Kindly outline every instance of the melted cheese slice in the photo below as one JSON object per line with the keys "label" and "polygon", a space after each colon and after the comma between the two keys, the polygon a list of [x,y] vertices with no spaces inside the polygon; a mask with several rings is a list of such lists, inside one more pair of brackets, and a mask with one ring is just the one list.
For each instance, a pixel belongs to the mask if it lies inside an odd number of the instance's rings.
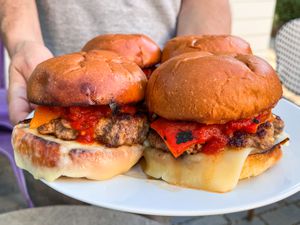
{"label": "melted cheese slice", "polygon": [[[275,144],[276,144],[282,141],[287,138],[289,138],[289,134],[284,131],[278,135],[275,140]],[[282,145],[284,146],[288,146],[289,145],[289,141],[287,141],[287,142]]]}
{"label": "melted cheese slice", "polygon": [[240,150],[225,150],[218,154],[210,155],[201,153],[194,155],[190,155],[175,159],[171,154],[165,153],[151,148],[147,148],[144,153],[145,163],[143,167],[145,173],[150,176],[154,177],[158,179],[161,178],[166,181],[173,184],[216,192],[226,192],[232,190],[237,185],[245,160],[253,149],[251,148],[247,148]]}

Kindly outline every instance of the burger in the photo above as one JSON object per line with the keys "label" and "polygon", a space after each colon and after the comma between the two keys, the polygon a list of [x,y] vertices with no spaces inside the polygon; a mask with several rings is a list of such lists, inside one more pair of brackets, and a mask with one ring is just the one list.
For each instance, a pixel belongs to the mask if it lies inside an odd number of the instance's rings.
{"label": "burger", "polygon": [[19,123],[13,128],[12,143],[17,165],[33,174],[35,178],[42,178],[51,182],[61,176],[74,177],[85,177],[89,179],[102,180],[107,179],[127,171],[139,160],[143,152],[143,145],[148,129],[147,117],[139,109],[137,105],[144,97],[147,79],[144,73],[135,63],[112,52],[93,50],[95,51],[73,53],[53,58],[43,62],[36,67],[29,79],[27,93],[29,101],[37,105],[33,118]]}
{"label": "burger", "polygon": [[113,51],[126,58],[136,63],[143,70],[145,74],[149,77],[154,69],[156,64],[160,62],[161,51],[159,46],[151,39],[147,36],[142,34],[106,34],[104,35],[100,35],[88,41],[82,49],[82,51],[99,50],[108,50]]}
{"label": "burger", "polygon": [[176,37],[168,41],[165,46],[162,53],[162,63],[169,59],[175,56],[188,52],[192,52],[203,51],[210,52],[214,54],[253,54],[250,45],[244,40],[242,38],[230,35],[190,35],[188,36],[182,36]]}
{"label": "burger", "polygon": [[152,120],[150,124],[150,130],[147,142],[148,146],[144,152],[143,170],[148,176],[158,179],[162,179],[168,183],[186,187],[206,190],[216,192],[228,192],[236,186],[239,180],[259,175],[277,163],[282,155],[281,145],[288,140],[282,137],[284,123],[279,116],[273,114],[272,110],[282,96],[282,87],[277,75],[271,66],[262,59],[253,55],[242,55],[230,56],[199,52],[190,52],[172,58],[159,66],[153,73],[148,83],[146,94],[146,101]]}

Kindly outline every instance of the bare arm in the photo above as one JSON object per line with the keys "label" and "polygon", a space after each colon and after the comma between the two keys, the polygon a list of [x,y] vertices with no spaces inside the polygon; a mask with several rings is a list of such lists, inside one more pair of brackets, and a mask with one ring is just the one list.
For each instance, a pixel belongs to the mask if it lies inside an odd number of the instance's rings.
{"label": "bare arm", "polygon": [[39,43],[43,44],[42,34],[41,33],[36,6],[35,0],[0,0],[0,4],[1,6],[0,11],[1,31],[2,39],[11,57],[17,49],[18,45],[26,41],[30,41]]}
{"label": "bare arm", "polygon": [[200,34],[230,34],[231,30],[231,18],[230,5],[228,0],[182,0],[182,4],[180,13],[178,18],[178,22],[177,35]]}
{"label": "bare arm", "polygon": [[2,39],[9,53],[11,60],[9,70],[9,82],[8,97],[9,115],[11,120],[14,124],[25,118],[32,109],[32,105],[28,102],[26,93],[27,87],[27,81],[36,65],[52,56],[51,52],[44,46],[37,11],[35,0],[0,0],[0,26]]}

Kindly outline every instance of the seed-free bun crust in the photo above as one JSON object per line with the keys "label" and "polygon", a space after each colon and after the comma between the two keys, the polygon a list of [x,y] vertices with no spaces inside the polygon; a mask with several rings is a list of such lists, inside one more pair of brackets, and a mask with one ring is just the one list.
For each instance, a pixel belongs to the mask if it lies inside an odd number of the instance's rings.
{"label": "seed-free bun crust", "polygon": [[193,53],[186,53],[173,58],[164,63],[154,71],[149,80],[146,95],[146,100],[149,111],[155,113],[164,118],[172,120],[194,121],[207,124],[220,124],[235,120],[246,118],[250,118],[273,107],[282,96],[282,88],[278,76],[274,70],[267,62],[260,58],[252,55],[222,56],[211,55],[206,57],[203,52],[195,52]]}
{"label": "seed-free bun crust", "polygon": [[71,106],[78,105],[82,106],[95,105],[103,105],[112,103],[125,104],[141,101],[144,97],[147,79],[145,75],[137,65],[133,62],[121,57],[114,52],[93,50],[87,53],[83,52],[74,53],[52,58],[41,63],[36,67],[29,79],[27,90],[28,99],[33,103],[42,105],[65,106]]}
{"label": "seed-free bun crust", "polygon": [[[216,192],[226,192],[232,190],[236,184],[233,187],[227,184],[221,185],[222,186],[216,184],[220,181],[211,180],[214,179],[211,174],[215,171],[211,171],[205,174],[205,177],[201,177],[201,165],[203,158],[199,157],[199,153],[195,155],[189,155],[176,159],[169,153],[152,148],[147,148],[144,152],[144,160],[142,163],[144,172],[148,175],[157,179],[162,179],[171,184],[198,189],[203,189]],[[282,156],[280,145],[278,145],[265,153],[249,155],[246,160],[242,168],[242,171],[239,177],[239,180],[259,175],[274,165],[279,161]],[[232,170],[225,171],[226,176],[231,177]],[[203,180],[207,180],[208,184],[203,184]],[[230,149],[226,149],[226,151],[230,151]]]}
{"label": "seed-free bun crust", "polygon": [[197,36],[193,35],[190,36],[182,36],[174,38],[168,41],[165,46],[162,53],[162,62],[163,62],[175,56],[179,55],[183,53],[190,52],[205,51],[210,52],[214,54],[253,54],[249,44],[244,40],[240,38],[235,36],[225,35],[199,35]]}
{"label": "seed-free bun crust", "polygon": [[17,124],[14,128],[12,136],[12,143],[14,150],[15,158],[17,165],[33,174],[36,179],[40,178],[52,181],[62,176],[72,177],[76,178],[83,177],[96,180],[104,180],[125,172],[129,170],[139,160],[142,155],[143,150],[143,146],[139,145],[127,146],[123,146],[116,148],[110,148],[100,145],[84,145],[74,141],[65,141],[45,135],[41,135],[34,129],[29,129],[29,124]]}
{"label": "seed-free bun crust", "polygon": [[274,165],[280,160],[282,156],[282,152],[280,144],[275,146],[270,150],[264,153],[258,154],[249,155],[246,160],[244,164],[243,169],[240,176],[240,179],[243,179],[252,177],[260,175],[262,173]]}
{"label": "seed-free bun crust", "polygon": [[94,38],[85,44],[81,51],[89,51],[94,49],[99,50],[110,50],[115,52],[122,56],[123,56],[139,65],[142,68],[150,67],[156,64],[160,61],[161,51],[159,47],[153,40],[146,36],[141,34],[108,34],[104,35],[100,35]]}

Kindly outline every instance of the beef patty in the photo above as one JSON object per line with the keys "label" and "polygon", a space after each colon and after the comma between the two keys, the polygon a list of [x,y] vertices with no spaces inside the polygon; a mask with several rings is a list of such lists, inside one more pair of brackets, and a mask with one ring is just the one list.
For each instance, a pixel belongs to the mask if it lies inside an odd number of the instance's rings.
{"label": "beef patty", "polygon": [[[104,117],[99,120],[96,125],[94,134],[94,138],[100,143],[105,145],[109,147],[117,147],[123,145],[128,145],[139,144],[143,143],[146,138],[149,128],[146,116],[138,114],[134,115],[124,114],[120,114],[116,115],[112,115],[111,117]],[[38,132],[42,134],[53,135],[59,139],[68,140],[75,140],[78,135],[78,131],[73,129],[68,121],[62,118],[58,118],[50,121],[49,123],[44,124],[37,128]]]}
{"label": "beef patty", "polygon": [[75,140],[78,134],[78,133],[76,130],[72,129],[70,124],[67,120],[60,118],[56,119],[54,119],[49,122],[38,127],[37,129],[40,134],[49,135],[53,135],[58,138],[60,139],[67,140]]}
{"label": "beef patty", "polygon": [[[280,134],[283,130],[284,126],[284,122],[282,121],[280,117],[276,116],[272,122],[266,122],[260,125],[257,130],[256,134],[251,134],[243,132],[235,132],[233,136],[229,138],[228,146],[235,148],[246,147],[252,147],[256,149],[251,152],[252,154],[267,150],[273,146],[275,141],[276,136]],[[148,139],[150,146],[165,151],[169,152],[168,148],[163,140],[155,131],[151,129],[148,136]],[[188,148],[186,151],[187,154],[195,154],[201,151],[202,144],[195,144]]]}
{"label": "beef patty", "polygon": [[96,126],[95,132],[96,138],[99,142],[111,147],[116,147],[122,145],[130,145],[139,143],[139,144],[143,143],[146,138],[149,129],[149,125],[148,125],[146,116],[142,115],[138,115],[132,116],[128,114],[122,114],[120,115],[116,115],[109,117],[101,118],[98,122]]}

